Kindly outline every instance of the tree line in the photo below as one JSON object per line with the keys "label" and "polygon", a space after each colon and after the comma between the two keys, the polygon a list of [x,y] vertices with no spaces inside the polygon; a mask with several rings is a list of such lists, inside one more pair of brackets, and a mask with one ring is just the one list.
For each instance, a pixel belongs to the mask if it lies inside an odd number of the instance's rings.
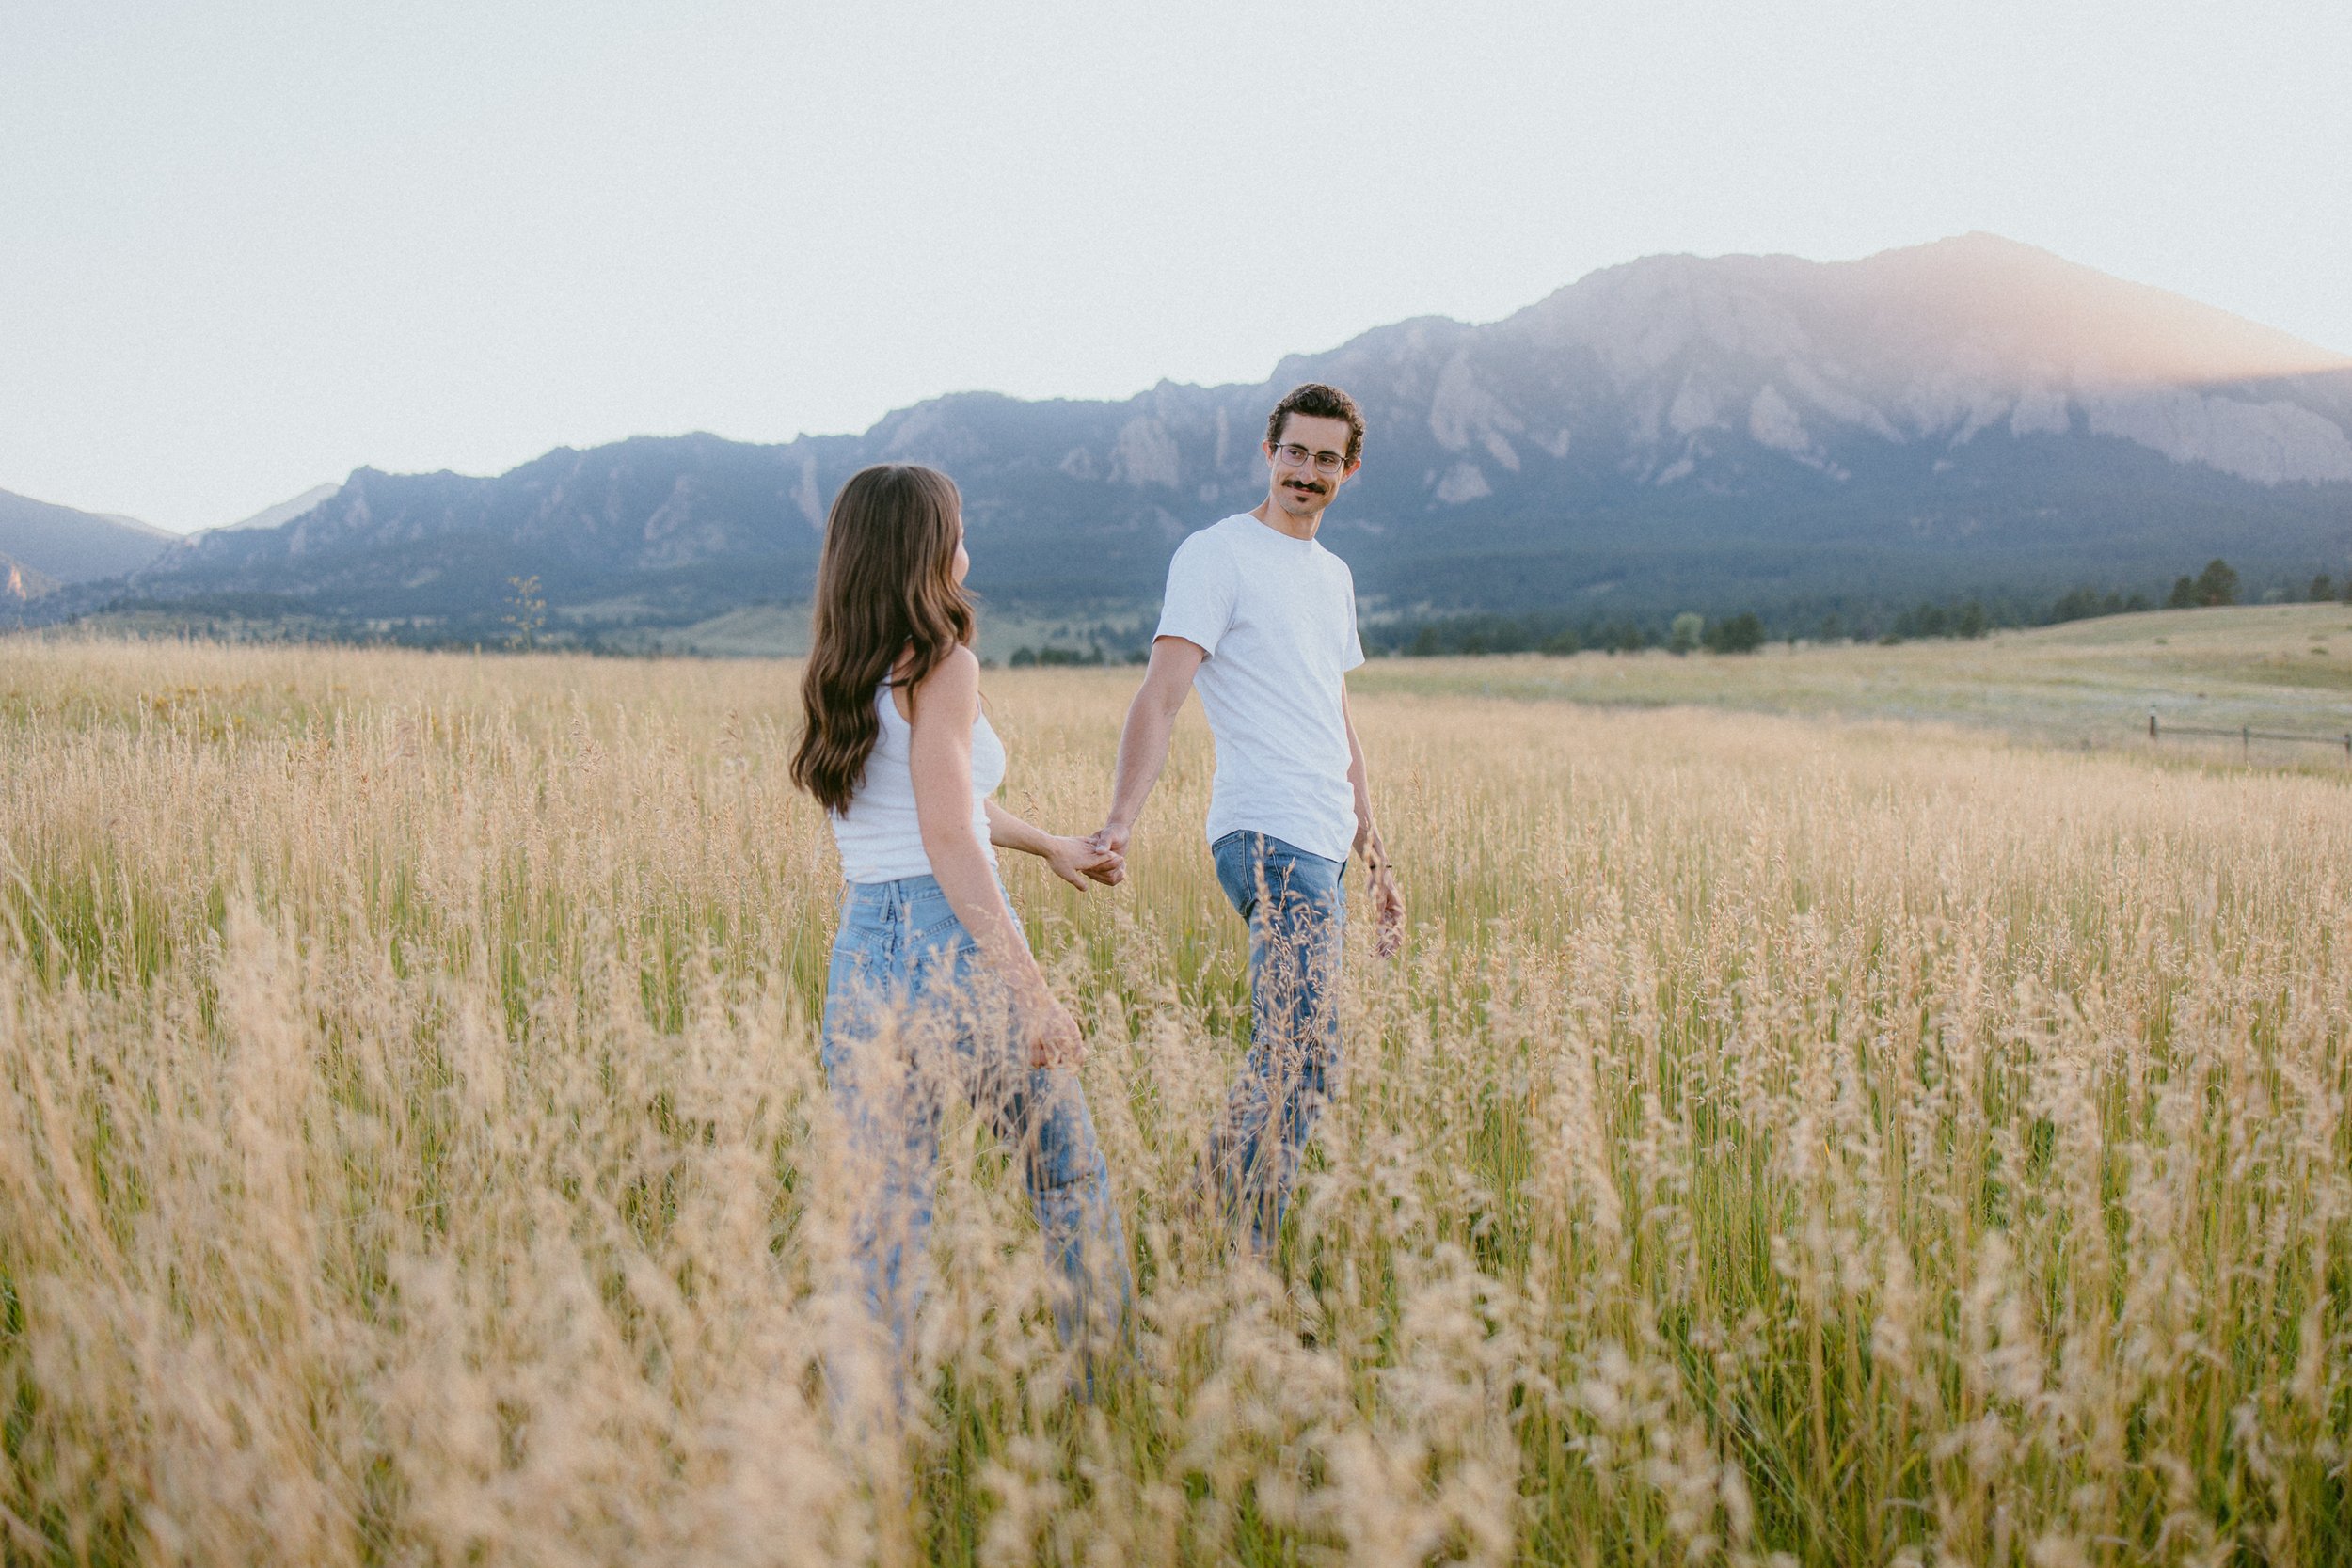
{"label": "tree line", "polygon": [[[1864,641],[1890,644],[1917,640],[1980,638],[1996,629],[2017,628],[2149,610],[2238,604],[2245,590],[2239,573],[2217,557],[2195,574],[2183,574],[2160,602],[2144,593],[2081,585],[2039,605],[1998,595],[1920,601],[1903,609],[1760,614],[1753,610],[1709,619],[1693,610],[1656,617],[1574,615],[1557,610],[1518,613],[1474,611],[1396,616],[1365,626],[1362,633],[1367,654],[1406,657],[1450,657],[1537,652],[1563,656],[1588,649],[1617,653],[1661,647],[1672,653],[1751,654],[1767,641]],[[2352,603],[2352,572],[2339,584],[2329,573],[2319,572],[2301,596],[2310,600]]]}

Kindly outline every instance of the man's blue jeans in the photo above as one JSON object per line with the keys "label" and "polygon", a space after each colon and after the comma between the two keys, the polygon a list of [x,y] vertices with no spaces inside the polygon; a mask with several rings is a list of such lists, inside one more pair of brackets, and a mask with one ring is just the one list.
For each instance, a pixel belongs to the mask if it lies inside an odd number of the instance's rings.
{"label": "man's blue jeans", "polygon": [[1245,830],[1225,835],[1211,846],[1219,881],[1230,901],[1248,923],[1253,1042],[1207,1148],[1207,1165],[1230,1217],[1248,1226],[1253,1247],[1270,1250],[1295,1185],[1300,1155],[1334,1083],[1342,1051],[1336,1002],[1345,915],[1344,863],[1311,854],[1270,835]]}
{"label": "man's blue jeans", "polygon": [[1064,1342],[1107,1343],[1121,1330],[1133,1290],[1126,1245],[1088,1105],[1073,1069],[1030,1069],[1018,1020],[934,878],[926,876],[850,887],[831,958],[822,1030],[822,1057],[831,1096],[848,1137],[848,1168],[839,1174],[856,1195],[851,1238],[873,1322],[888,1336],[894,1383],[903,1383],[922,1286],[942,1113],[952,1097],[972,1104],[1019,1160],[1051,1264],[1062,1277],[1053,1312]]}

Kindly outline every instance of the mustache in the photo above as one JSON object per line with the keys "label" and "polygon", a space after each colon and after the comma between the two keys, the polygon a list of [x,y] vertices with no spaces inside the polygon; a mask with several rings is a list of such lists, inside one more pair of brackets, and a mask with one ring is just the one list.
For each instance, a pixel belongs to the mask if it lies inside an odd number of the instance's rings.
{"label": "mustache", "polygon": [[1320,483],[1298,481],[1291,481],[1287,482],[1293,488],[1301,489],[1315,494],[1323,494],[1327,492],[1327,487]]}

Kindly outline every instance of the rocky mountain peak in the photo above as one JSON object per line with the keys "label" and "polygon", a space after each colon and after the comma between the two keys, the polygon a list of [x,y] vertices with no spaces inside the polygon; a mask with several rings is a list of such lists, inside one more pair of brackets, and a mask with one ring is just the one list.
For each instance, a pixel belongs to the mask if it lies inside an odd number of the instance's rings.
{"label": "rocky mountain peak", "polygon": [[1263,420],[1283,389],[1310,378],[1346,387],[1367,411],[1366,466],[1334,510],[1327,537],[1374,602],[1482,607],[1584,601],[1753,607],[1912,583],[1991,584],[2055,571],[2109,582],[2127,570],[2164,579],[2216,554],[2302,571],[2352,568],[2352,361],[2241,318],[1991,234],[1970,234],[1836,264],[1782,256],[1657,256],[1600,270],[1509,317],[1481,325],[1422,317],[1372,330],[1326,353],[1284,356],[1266,383],[1207,388],[1163,382],[1123,402],[1025,401],[970,391],[896,410],[864,433],[755,447],[699,434],[554,451],[499,478],[358,472],[335,494],[278,529],[209,534],[134,579],[142,594],[269,594],[381,623],[493,626],[510,575],[540,575],[555,606],[596,603],[603,613],[673,620],[807,594],[826,503],[848,474],[876,460],[935,463],[962,486],[978,587],[999,604],[1148,604],[1183,533],[1263,497]]}

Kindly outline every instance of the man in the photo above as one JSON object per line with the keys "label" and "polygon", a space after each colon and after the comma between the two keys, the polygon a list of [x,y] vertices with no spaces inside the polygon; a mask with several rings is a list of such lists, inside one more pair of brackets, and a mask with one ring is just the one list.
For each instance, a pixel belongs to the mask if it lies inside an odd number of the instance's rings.
{"label": "man", "polygon": [[1110,814],[1096,842],[1121,854],[1163,767],[1173,723],[1188,691],[1198,687],[1215,738],[1216,764],[1206,830],[1222,889],[1248,925],[1254,1041],[1208,1146],[1204,1164],[1232,1218],[1247,1218],[1254,1246],[1270,1248],[1294,1186],[1300,1151],[1322,1108],[1341,1051],[1335,997],[1346,902],[1342,876],[1351,850],[1365,859],[1384,958],[1400,942],[1405,909],[1373,814],[1365,758],[1348,710],[1343,674],[1362,662],[1350,570],[1315,539],[1327,508],[1360,467],[1363,420],[1352,398],[1325,384],[1295,388],[1272,410],[1263,448],[1270,480],[1263,502],[1188,536],[1175,554],[1147,672],[1124,723]]}

